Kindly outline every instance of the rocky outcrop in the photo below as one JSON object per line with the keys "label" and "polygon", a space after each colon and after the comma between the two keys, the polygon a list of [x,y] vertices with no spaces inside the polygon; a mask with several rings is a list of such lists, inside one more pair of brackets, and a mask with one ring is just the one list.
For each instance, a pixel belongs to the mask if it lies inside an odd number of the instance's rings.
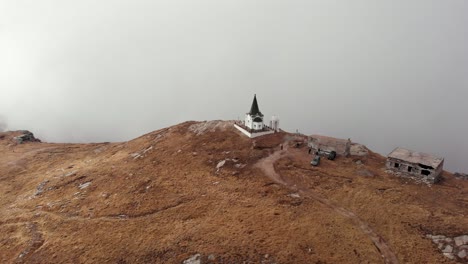
{"label": "rocky outcrop", "polygon": [[458,260],[463,262],[468,260],[468,235],[463,235],[455,237],[449,237],[442,235],[431,235],[429,234],[425,237],[432,239],[433,243],[437,244],[439,250],[441,250],[442,254],[446,257],[453,260],[457,259]]}
{"label": "rocky outcrop", "polygon": [[20,132],[22,133],[22,134],[18,136],[14,137],[14,140],[19,144],[21,144],[25,142],[39,142],[41,141],[33,136],[35,135],[31,132],[26,130],[24,130]]}

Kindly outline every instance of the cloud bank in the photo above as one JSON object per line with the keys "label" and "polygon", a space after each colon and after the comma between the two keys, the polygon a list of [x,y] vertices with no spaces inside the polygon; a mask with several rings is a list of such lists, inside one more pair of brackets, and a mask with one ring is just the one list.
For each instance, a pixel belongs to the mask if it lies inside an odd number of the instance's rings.
{"label": "cloud bank", "polygon": [[385,155],[398,146],[446,157],[446,167],[451,170],[468,171],[465,160],[468,155],[468,125],[466,121],[468,90],[468,1],[444,1],[427,0],[405,1],[274,1],[184,1],[180,0],[162,1],[62,1],[45,0],[39,1],[0,1],[0,113],[9,118],[9,129],[28,129],[43,140],[55,142],[87,142],[128,140],[150,131],[188,120],[240,119],[249,109],[253,94],[257,93],[261,111],[267,115],[279,115],[283,129],[310,134],[318,133],[353,139]]}

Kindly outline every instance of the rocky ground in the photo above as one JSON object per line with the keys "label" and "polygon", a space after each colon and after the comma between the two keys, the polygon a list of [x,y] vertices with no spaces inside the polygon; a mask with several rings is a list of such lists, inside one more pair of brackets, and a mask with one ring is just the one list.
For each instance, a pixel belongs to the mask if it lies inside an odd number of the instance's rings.
{"label": "rocky ground", "polygon": [[311,168],[307,147],[296,148],[288,143],[301,138],[292,134],[279,133],[252,140],[243,136],[234,129],[231,122],[213,121],[209,122],[189,122],[153,132],[128,142],[89,144],[55,144],[14,140],[21,132],[0,133],[0,263],[300,263],[468,263],[466,252],[468,229],[468,182],[444,171],[442,183],[429,186],[410,179],[385,173],[384,157],[357,146],[360,156],[340,157],[334,161],[323,159],[320,166]]}

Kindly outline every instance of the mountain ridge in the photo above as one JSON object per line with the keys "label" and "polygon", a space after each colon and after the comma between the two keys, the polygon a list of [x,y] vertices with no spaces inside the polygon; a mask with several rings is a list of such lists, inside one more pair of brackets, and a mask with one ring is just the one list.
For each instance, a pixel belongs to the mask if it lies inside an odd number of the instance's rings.
{"label": "mountain ridge", "polygon": [[[33,143],[17,144],[12,141],[17,132],[0,133],[0,191],[1,195],[0,229],[1,261],[5,263],[15,262],[38,263],[44,262],[163,263],[179,263],[198,253],[204,263],[311,263],[402,262],[450,263],[426,235],[442,234],[453,237],[468,233],[468,215],[467,182],[455,179],[451,173],[443,172],[444,182],[430,187],[384,173],[384,157],[370,151],[367,156],[339,157],[335,162],[323,159],[319,168],[311,167],[307,149],[288,146],[297,135],[283,132],[252,139],[242,136],[232,125],[231,121],[188,122],[151,132],[126,142],[81,144]],[[397,260],[384,259],[376,243],[348,217],[340,214],[313,196],[320,197],[356,216],[379,236]],[[285,184],[275,181],[259,165],[261,161],[281,151],[280,144],[285,146],[284,152],[270,165]]]}

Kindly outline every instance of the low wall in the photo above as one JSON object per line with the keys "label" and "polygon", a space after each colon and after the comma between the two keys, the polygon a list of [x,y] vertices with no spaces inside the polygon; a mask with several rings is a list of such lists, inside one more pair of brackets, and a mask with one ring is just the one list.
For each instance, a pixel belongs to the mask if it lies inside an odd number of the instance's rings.
{"label": "low wall", "polygon": [[276,133],[273,131],[268,131],[252,133],[249,132],[244,129],[236,124],[233,125],[241,132],[250,138],[253,138],[261,136]]}

